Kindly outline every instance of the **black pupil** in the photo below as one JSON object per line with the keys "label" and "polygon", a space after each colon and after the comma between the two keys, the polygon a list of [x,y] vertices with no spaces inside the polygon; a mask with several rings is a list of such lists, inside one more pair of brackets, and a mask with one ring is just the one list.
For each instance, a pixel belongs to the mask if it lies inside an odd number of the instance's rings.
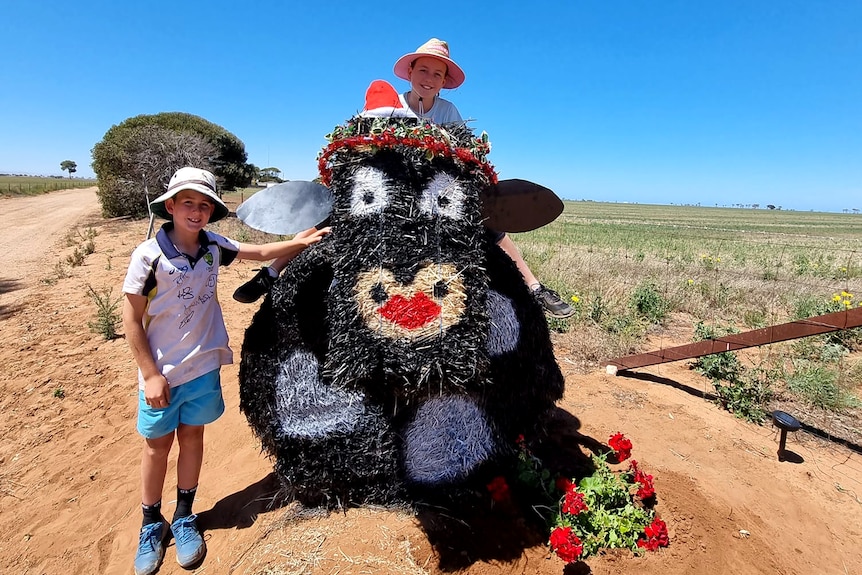
{"label": "black pupil", "polygon": [[388,296],[385,289],[381,283],[377,283],[371,288],[370,293],[371,298],[374,302],[379,304],[387,300]]}

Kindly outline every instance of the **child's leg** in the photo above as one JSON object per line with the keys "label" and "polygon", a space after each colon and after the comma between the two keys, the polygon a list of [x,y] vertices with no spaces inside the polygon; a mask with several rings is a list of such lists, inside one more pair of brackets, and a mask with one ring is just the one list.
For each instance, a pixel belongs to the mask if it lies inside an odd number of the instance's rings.
{"label": "child's leg", "polygon": [[521,273],[527,286],[534,290],[540,283],[528,266],[520,251],[508,235],[504,234],[502,238],[497,242],[499,246],[514,262]]}
{"label": "child's leg", "polygon": [[189,516],[193,514],[192,509],[199,479],[203,456],[203,444],[204,426],[181,424],[176,432],[180,450],[177,465],[177,504],[173,518],[172,523],[180,518]]}
{"label": "child's leg", "polygon": [[148,575],[157,571],[164,555],[164,543],[169,530],[161,513],[161,501],[167,467],[168,456],[173,443],[174,431],[159,437],[146,439],[141,462],[143,526],[141,530],[134,565],[136,575]]}
{"label": "child's leg", "polygon": [[200,562],[206,553],[206,545],[196,523],[196,516],[192,512],[192,507],[203,461],[203,448],[204,426],[180,424],[177,430],[177,436],[180,450],[177,465],[177,507],[171,523],[171,530],[174,536],[178,563],[186,569]]}
{"label": "child's leg", "polygon": [[142,504],[149,506],[161,501],[166,474],[168,458],[175,434],[172,432],[164,436],[152,439],[146,439],[142,457],[141,467],[142,489]]}
{"label": "child's leg", "polygon": [[569,304],[562,300],[556,292],[543,286],[532,272],[515,244],[507,234],[503,235],[497,242],[501,249],[514,261],[526,284],[547,313],[554,317],[563,318],[569,317],[574,314],[574,310]]}

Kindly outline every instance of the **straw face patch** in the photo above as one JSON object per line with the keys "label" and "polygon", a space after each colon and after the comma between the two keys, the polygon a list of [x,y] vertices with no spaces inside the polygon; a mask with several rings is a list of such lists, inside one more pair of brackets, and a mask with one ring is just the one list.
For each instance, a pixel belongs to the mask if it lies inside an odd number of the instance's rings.
{"label": "straw face patch", "polygon": [[441,334],[461,320],[465,311],[466,293],[462,279],[452,264],[428,264],[419,271],[412,282],[405,284],[398,282],[392,272],[381,267],[360,273],[354,291],[359,312],[366,326],[390,339],[421,339]]}

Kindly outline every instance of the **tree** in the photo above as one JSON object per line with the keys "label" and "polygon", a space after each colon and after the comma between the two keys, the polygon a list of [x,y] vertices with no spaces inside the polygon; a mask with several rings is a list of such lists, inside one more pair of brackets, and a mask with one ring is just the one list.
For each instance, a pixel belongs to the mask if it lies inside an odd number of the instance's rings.
{"label": "tree", "polygon": [[[110,128],[92,150],[94,170],[97,176],[103,215],[110,217],[131,215],[138,216],[147,215],[145,184],[152,200],[154,191],[161,193],[174,170],[185,165],[193,165],[210,170],[216,175],[219,189],[229,190],[249,185],[255,171],[248,163],[244,145],[237,137],[223,128],[195,115],[177,112],[142,115],[129,118]],[[192,143],[190,150],[182,150],[182,144]]]}
{"label": "tree", "polygon": [[152,125],[132,128],[121,143],[114,143],[101,147],[100,153],[111,157],[108,173],[104,167],[100,173],[97,193],[101,202],[103,215],[107,217],[129,216],[140,217],[149,215],[148,203],[164,192],[172,174],[181,167],[191,165],[213,171],[211,160],[217,152],[216,148],[203,137],[197,134],[179,132]]}
{"label": "tree", "polygon": [[274,167],[268,167],[260,170],[260,181],[264,181],[267,182],[272,181],[280,183],[283,181],[279,176],[281,172],[280,168]]}
{"label": "tree", "polygon": [[75,161],[69,160],[63,160],[60,165],[62,171],[68,171],[69,175],[69,178],[71,178],[73,173],[77,172],[77,165]]}

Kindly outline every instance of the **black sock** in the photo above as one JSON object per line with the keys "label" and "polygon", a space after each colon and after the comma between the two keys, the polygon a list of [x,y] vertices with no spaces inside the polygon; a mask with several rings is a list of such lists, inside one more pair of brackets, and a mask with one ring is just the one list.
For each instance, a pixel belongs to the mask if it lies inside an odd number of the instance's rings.
{"label": "black sock", "polygon": [[192,513],[192,507],[196,493],[197,486],[188,490],[177,488],[177,506],[173,517],[172,522],[180,518],[190,516]]}
{"label": "black sock", "polygon": [[164,521],[160,511],[161,507],[161,500],[151,505],[146,505],[142,504],[143,520],[142,527],[154,523]]}

